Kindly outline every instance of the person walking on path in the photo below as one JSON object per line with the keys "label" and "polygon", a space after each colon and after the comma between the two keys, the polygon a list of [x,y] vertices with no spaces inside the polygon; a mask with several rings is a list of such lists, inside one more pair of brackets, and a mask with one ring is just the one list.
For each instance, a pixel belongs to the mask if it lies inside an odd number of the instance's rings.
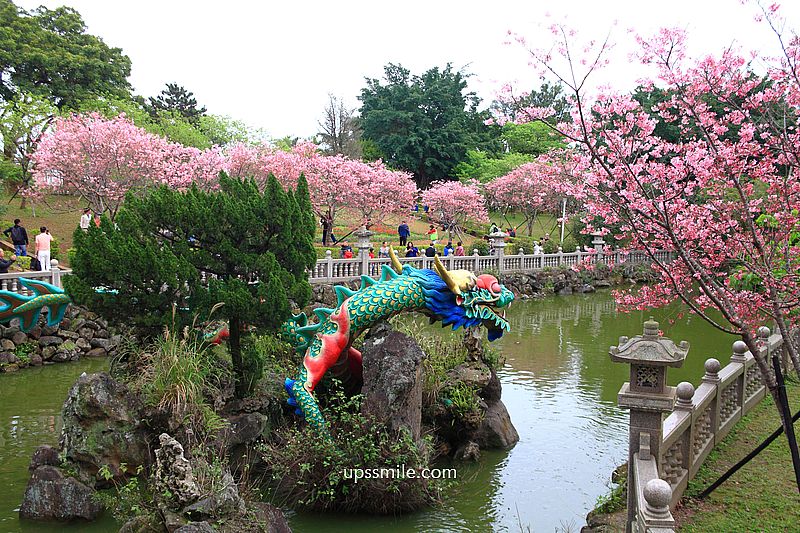
{"label": "person walking on path", "polygon": [[85,208],[80,218],[80,222],[79,227],[84,231],[88,231],[90,225],[91,219],[90,210],[89,208]]}
{"label": "person walking on path", "polygon": [[52,236],[48,232],[46,227],[42,226],[40,229],[40,234],[37,235],[35,239],[35,254],[40,263],[41,271],[50,271],[50,256]]}
{"label": "person walking on path", "polygon": [[17,257],[16,255],[12,255],[10,259],[6,261],[4,251],[0,248],[0,273],[8,273],[8,268],[15,262]]}
{"label": "person walking on path", "polygon": [[27,256],[27,248],[29,241],[26,229],[21,224],[19,219],[15,219],[13,226],[6,229],[3,234],[10,237],[15,248],[15,254],[18,256]]}
{"label": "person walking on path", "polygon": [[454,256],[465,256],[465,251],[463,245],[461,241],[457,242],[457,246],[454,251]]}
{"label": "person walking on path", "polygon": [[431,245],[435,245],[437,243],[438,239],[438,232],[434,225],[430,225],[427,234],[430,240]]}
{"label": "person walking on path", "polygon": [[398,228],[398,234],[401,246],[406,245],[408,241],[407,241],[410,234],[410,230],[408,225],[405,220],[401,222]]}

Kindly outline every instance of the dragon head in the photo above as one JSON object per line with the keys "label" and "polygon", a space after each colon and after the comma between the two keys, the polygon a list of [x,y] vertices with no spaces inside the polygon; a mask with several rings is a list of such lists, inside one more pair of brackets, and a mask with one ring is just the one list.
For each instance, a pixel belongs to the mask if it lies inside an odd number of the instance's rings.
{"label": "dragon head", "polygon": [[482,325],[486,327],[490,342],[499,338],[511,328],[505,317],[505,309],[514,299],[513,293],[498,282],[494,276],[488,274],[476,275],[469,271],[463,270],[448,271],[437,256],[434,260],[434,270],[417,269],[407,265],[403,268],[394,256],[392,260],[396,269],[414,278],[424,291],[426,312],[434,319],[441,321],[443,326],[452,325],[453,329]]}

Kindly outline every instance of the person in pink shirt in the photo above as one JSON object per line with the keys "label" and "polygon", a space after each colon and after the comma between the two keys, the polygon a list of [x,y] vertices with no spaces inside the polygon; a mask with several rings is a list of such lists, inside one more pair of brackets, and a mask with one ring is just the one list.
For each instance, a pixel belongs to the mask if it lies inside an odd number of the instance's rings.
{"label": "person in pink shirt", "polygon": [[45,226],[40,227],[40,234],[37,235],[35,239],[35,250],[36,256],[40,263],[40,267],[42,271],[50,271],[50,254],[52,237]]}

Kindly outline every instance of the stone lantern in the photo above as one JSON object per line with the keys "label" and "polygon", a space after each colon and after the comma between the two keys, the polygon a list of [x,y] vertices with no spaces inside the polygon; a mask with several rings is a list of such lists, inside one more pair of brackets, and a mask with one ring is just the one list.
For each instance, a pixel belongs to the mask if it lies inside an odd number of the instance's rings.
{"label": "stone lantern", "polygon": [[659,323],[650,318],[644,325],[643,335],[632,338],[620,337],[618,346],[612,346],[609,351],[612,361],[630,364],[630,381],[623,384],[618,395],[619,406],[630,410],[628,469],[628,495],[629,525],[632,518],[629,514],[636,509],[635,492],[629,488],[634,487],[632,463],[634,454],[638,452],[641,434],[649,434],[650,454],[658,461],[663,433],[662,424],[663,414],[674,410],[676,388],[667,385],[667,368],[682,366],[689,349],[689,342],[681,341],[677,346],[672,340],[659,336]]}
{"label": "stone lantern", "polygon": [[[504,249],[507,245],[506,240],[508,234],[500,230],[499,231],[491,233],[487,235],[489,242],[490,250],[492,255],[502,258],[503,257],[504,253]],[[500,269],[502,269],[502,259],[501,260],[501,264]]]}
{"label": "stone lantern", "polygon": [[358,258],[360,259],[361,267],[361,274],[369,274],[369,251],[372,246],[370,238],[374,233],[366,228],[366,226],[363,226],[354,232],[356,239],[356,246],[358,250]]}

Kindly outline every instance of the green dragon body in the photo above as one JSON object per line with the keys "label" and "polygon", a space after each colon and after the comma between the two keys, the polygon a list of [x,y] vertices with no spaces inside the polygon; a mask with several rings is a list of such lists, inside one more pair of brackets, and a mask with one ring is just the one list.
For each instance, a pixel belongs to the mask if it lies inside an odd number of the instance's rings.
{"label": "green dragon body", "polygon": [[457,328],[484,325],[488,328],[489,341],[498,338],[509,328],[508,322],[495,310],[507,306],[513,299],[513,294],[499,283],[495,277],[487,274],[476,276],[472,272],[461,270],[448,271],[436,257],[434,270],[418,269],[408,265],[402,266],[390,249],[394,269],[385,265],[378,280],[363,275],[361,286],[356,292],[342,286],[333,287],[338,301],[335,308],[318,308],[313,311],[319,320],[311,325],[304,313],[295,316],[284,324],[282,332],[298,351],[305,354],[302,366],[294,379],[286,379],[285,386],[289,396],[288,404],[298,407],[296,413],[304,416],[312,427],[323,434],[327,432],[324,419],[313,395],[314,389],[328,371],[351,389],[359,387],[361,382],[361,354],[351,346],[353,341],[365,330],[377,322],[405,311],[417,311],[428,315],[434,321]]}
{"label": "green dragon body", "polygon": [[42,281],[23,278],[19,278],[19,283],[27,289],[33,292],[33,296],[27,296],[11,291],[0,291],[0,322],[6,323],[19,318],[20,329],[24,332],[28,332],[37,324],[40,313],[44,307],[48,308],[47,322],[48,326],[55,327],[63,318],[67,307],[71,301],[70,297],[60,288]]}

